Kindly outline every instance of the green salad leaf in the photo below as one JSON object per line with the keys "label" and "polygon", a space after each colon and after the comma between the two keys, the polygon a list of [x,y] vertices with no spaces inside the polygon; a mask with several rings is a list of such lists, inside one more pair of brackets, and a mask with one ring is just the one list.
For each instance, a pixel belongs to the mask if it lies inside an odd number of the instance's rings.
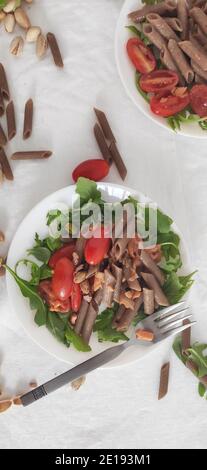
{"label": "green salad leaf", "polygon": [[186,276],[178,276],[175,272],[171,272],[171,273],[167,275],[166,280],[163,287],[163,291],[164,291],[170,303],[171,304],[175,304],[181,300],[181,299],[191,287],[194,281],[192,278],[196,271]]}
{"label": "green salad leaf", "polygon": [[203,385],[200,381],[198,384],[198,392],[200,396],[200,397],[204,397],[206,393],[206,389],[204,385],[204,383]]}
{"label": "green salad leaf", "polygon": [[52,277],[53,273],[52,269],[47,265],[44,264],[39,267],[40,273],[40,280],[43,280],[48,279]]}
{"label": "green salad leaf", "polygon": [[126,342],[129,338],[122,332],[117,331],[116,329],[112,328],[112,322],[117,309],[117,305],[114,305],[114,307],[105,309],[105,310],[100,313],[97,318],[93,329],[94,332],[97,332],[98,336],[98,341],[100,342],[109,341],[117,343],[121,340]]}
{"label": "green salad leaf", "polygon": [[131,32],[141,39],[144,43],[146,45],[147,45],[151,44],[150,40],[146,37],[142,30],[140,30],[136,27],[133,25],[127,25],[126,28]]}
{"label": "green salad leaf", "polygon": [[28,254],[33,256],[38,260],[46,264],[47,264],[50,258],[51,254],[50,250],[48,248],[39,246],[37,246],[33,248],[28,250],[27,252]]}
{"label": "green salad leaf", "polygon": [[76,187],[76,192],[80,197],[80,201],[81,205],[82,205],[90,201],[92,201],[98,203],[102,200],[101,195],[101,191],[98,190],[96,182],[86,178],[82,177],[81,177],[77,180]]}
{"label": "green salad leaf", "polygon": [[137,89],[142,97],[144,98],[147,103],[151,102],[150,101],[150,98],[147,92],[143,91],[140,86],[140,81],[141,75],[137,70],[135,73],[135,82]]}
{"label": "green salad leaf", "polygon": [[66,339],[69,344],[72,343],[76,350],[83,352],[87,352],[91,351],[91,347],[86,343],[85,342],[74,330],[67,325],[67,328],[65,334]]}
{"label": "green salad leaf", "polygon": [[57,218],[61,215],[61,211],[57,209],[55,210],[50,210],[47,215],[47,224],[48,226]]}
{"label": "green salad leaf", "polygon": [[65,335],[67,327],[70,314],[71,313],[60,314],[53,312],[49,311],[48,313],[46,326],[49,330],[57,339],[59,341],[63,343],[68,347],[69,345]]}
{"label": "green salad leaf", "polygon": [[153,5],[161,2],[164,0],[142,0],[142,3],[148,5]]}
{"label": "green salad leaf", "polygon": [[32,285],[28,282],[20,278],[12,269],[7,266],[6,267],[7,271],[8,270],[15,280],[20,289],[23,296],[29,299],[31,308],[32,310],[36,310],[35,318],[34,319],[37,325],[40,326],[46,324],[47,316],[47,308],[42,299],[37,292],[37,291],[36,287]]}

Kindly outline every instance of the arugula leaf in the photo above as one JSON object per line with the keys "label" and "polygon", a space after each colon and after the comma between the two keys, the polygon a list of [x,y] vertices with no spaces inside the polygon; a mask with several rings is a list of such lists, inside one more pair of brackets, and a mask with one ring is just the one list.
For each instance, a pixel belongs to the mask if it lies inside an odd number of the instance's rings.
{"label": "arugula leaf", "polygon": [[57,209],[55,210],[50,210],[47,215],[47,224],[48,226],[57,218],[61,215],[61,211]]}
{"label": "arugula leaf", "polygon": [[198,369],[198,377],[202,377],[207,374],[207,357],[203,354],[207,349],[207,344],[195,342],[191,347],[187,349],[187,353],[189,358],[190,359],[197,365]]}
{"label": "arugula leaf", "polygon": [[59,238],[47,237],[44,241],[50,251],[53,252],[59,249],[62,245],[61,239]]}
{"label": "arugula leaf", "polygon": [[97,189],[97,185],[96,182],[86,178],[82,177],[81,177],[77,180],[76,187],[76,192],[80,197],[80,201],[81,205],[82,205],[90,201],[98,202],[101,201],[101,192]]}
{"label": "arugula leaf", "polygon": [[51,268],[47,265],[43,264],[44,265],[40,266],[39,271],[40,269],[40,275],[39,279],[42,280],[51,278],[53,273]]}
{"label": "arugula leaf", "polygon": [[174,351],[177,356],[183,363],[185,365],[187,360],[187,356],[182,353],[182,338],[181,336],[177,336],[174,341],[172,346]]}
{"label": "arugula leaf", "polygon": [[41,261],[45,264],[47,264],[50,258],[51,254],[50,250],[48,248],[40,246],[37,246],[33,248],[28,250],[27,251],[28,254],[34,256],[37,260]]}
{"label": "arugula leaf", "polygon": [[200,381],[198,384],[198,392],[201,397],[204,397],[206,393],[206,389],[204,385],[204,383],[203,385]]}
{"label": "arugula leaf", "polygon": [[144,320],[147,316],[144,312],[143,308],[142,310],[141,308],[136,315],[132,323],[133,325],[134,326],[135,326],[140,322]]}
{"label": "arugula leaf", "polygon": [[145,45],[147,45],[151,44],[150,40],[145,36],[142,30],[141,31],[136,28],[136,27],[132,25],[129,25],[125,27],[128,29],[142,40]]}
{"label": "arugula leaf", "polygon": [[70,313],[61,315],[55,312],[53,312],[49,311],[48,314],[47,319],[47,323],[46,325],[49,330],[58,340],[59,341],[63,343],[68,347],[69,345],[66,339],[65,334],[67,327],[69,317]]}
{"label": "arugula leaf", "polygon": [[31,285],[29,282],[25,281],[18,276],[11,268],[6,265],[6,269],[8,270],[15,280],[20,289],[23,296],[29,299],[31,308],[32,310],[36,310],[35,318],[34,319],[37,325],[40,326],[44,325],[46,323],[47,315],[47,308],[42,299],[38,294],[37,291],[36,287]]}
{"label": "arugula leaf", "polygon": [[148,5],[153,5],[161,2],[164,0],[142,0],[142,3]]}
{"label": "arugula leaf", "polygon": [[186,276],[179,276],[174,272],[170,272],[172,273],[168,274],[165,282],[163,286],[163,290],[165,293],[171,305],[172,304],[176,304],[185,294],[190,288],[192,285],[194,281],[192,278],[196,271]]}
{"label": "arugula leaf", "polygon": [[140,81],[141,75],[140,73],[136,71],[135,74],[135,83],[138,91],[148,104],[150,102],[150,98],[148,94],[149,93],[144,92],[141,88],[140,85]]}
{"label": "arugula leaf", "polygon": [[112,323],[114,316],[115,313],[117,309],[117,304],[116,306],[115,304],[113,308],[108,308],[101,312],[98,316],[95,323],[93,330],[94,331],[98,333],[98,342],[109,341],[117,343],[119,340],[125,341],[129,339],[123,332],[118,332],[116,329],[112,328]]}
{"label": "arugula leaf", "polygon": [[86,352],[91,351],[91,347],[86,343],[85,342],[73,329],[69,327],[69,325],[68,324],[65,334],[66,339],[69,344],[72,343],[76,350],[77,349],[79,351]]}

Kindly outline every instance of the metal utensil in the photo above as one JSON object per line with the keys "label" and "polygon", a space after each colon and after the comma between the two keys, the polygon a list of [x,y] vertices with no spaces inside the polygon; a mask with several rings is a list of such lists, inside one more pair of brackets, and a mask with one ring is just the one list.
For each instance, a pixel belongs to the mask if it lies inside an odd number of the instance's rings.
{"label": "metal utensil", "polygon": [[[136,339],[135,335],[128,341],[120,345],[112,347],[97,355],[41,385],[29,392],[21,396],[21,400],[24,407],[41,398],[74,380],[81,377],[111,361],[117,357],[128,348],[139,343],[140,340]],[[183,320],[191,318],[192,314],[183,315],[189,307],[185,307],[185,302],[181,302],[158,311],[143,320],[142,324],[144,329],[151,330],[154,334],[154,338],[153,342],[156,343],[176,334],[181,332],[196,323],[195,321],[190,322],[187,324],[183,325]]]}

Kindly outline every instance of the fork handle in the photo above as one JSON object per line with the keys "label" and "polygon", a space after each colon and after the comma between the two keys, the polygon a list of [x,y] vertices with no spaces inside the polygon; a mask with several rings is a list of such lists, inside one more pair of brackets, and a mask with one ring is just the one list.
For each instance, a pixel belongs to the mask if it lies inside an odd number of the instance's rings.
{"label": "fork handle", "polygon": [[116,358],[123,352],[125,348],[125,343],[117,346],[112,347],[99,354],[67,371],[45,383],[25,394],[20,397],[22,402],[23,406],[26,406],[41,398],[67,384],[74,380],[79,378],[82,376],[87,374],[93,370],[98,368]]}

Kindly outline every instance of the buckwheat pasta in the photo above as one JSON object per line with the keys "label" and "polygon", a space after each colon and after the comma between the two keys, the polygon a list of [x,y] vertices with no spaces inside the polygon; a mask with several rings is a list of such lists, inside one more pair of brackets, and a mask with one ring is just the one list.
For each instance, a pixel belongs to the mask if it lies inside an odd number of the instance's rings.
{"label": "buckwheat pasta", "polygon": [[179,42],[179,45],[182,50],[197,64],[201,67],[202,70],[207,71],[207,55],[205,51],[206,50],[201,49],[203,48],[196,45],[196,44],[189,41],[182,41],[184,42]]}
{"label": "buckwheat pasta", "polygon": [[2,146],[6,145],[7,141],[7,138],[3,129],[0,123],[0,146]]}
{"label": "buckwheat pasta", "polygon": [[155,27],[163,37],[167,39],[167,40],[172,39],[179,41],[179,37],[177,36],[175,32],[166,22],[164,18],[163,18],[159,15],[155,13],[152,13],[147,15],[147,21]]}
{"label": "buckwheat pasta", "polygon": [[150,289],[146,288],[143,288],[143,293],[144,309],[144,313],[147,315],[151,315],[154,311],[155,307],[154,306],[154,291]]}
{"label": "buckwheat pasta", "polygon": [[83,339],[88,344],[93,330],[93,326],[95,322],[96,318],[98,314],[98,305],[92,300],[90,304],[89,305],[86,315],[83,326],[81,331],[81,335]]}
{"label": "buckwheat pasta", "polygon": [[110,163],[111,161],[111,155],[106,141],[102,130],[100,126],[96,123],[94,127],[94,134],[98,145],[102,155],[104,159]]}
{"label": "buckwheat pasta", "polygon": [[173,30],[178,32],[182,32],[182,25],[179,19],[175,17],[164,17],[165,21]]}
{"label": "buckwheat pasta", "polygon": [[180,74],[178,69],[177,66],[173,60],[173,59],[167,47],[164,47],[160,52],[160,58],[163,63],[167,68],[168,69],[175,71],[176,71],[177,75],[178,73],[179,79],[179,83],[183,85],[184,84],[184,80],[183,80],[181,75]]}
{"label": "buckwheat pasta", "polygon": [[9,101],[10,99],[10,93],[8,85],[8,83],[5,70],[2,64],[0,62],[0,90],[2,94],[4,99]]}
{"label": "buckwheat pasta", "polygon": [[3,116],[5,110],[4,106],[3,95],[0,89],[0,117]]}
{"label": "buckwheat pasta", "polygon": [[199,25],[201,29],[204,34],[207,34],[207,16],[200,8],[194,7],[194,8],[190,10],[190,14],[193,18],[195,22]]}
{"label": "buckwheat pasta", "polygon": [[130,13],[128,16],[132,21],[136,23],[140,22],[144,20],[147,14],[152,13],[157,13],[161,15],[168,14],[172,12],[176,11],[176,2],[172,0],[168,0],[165,2],[154,5],[147,5],[140,9]]}
{"label": "buckwheat pasta", "polygon": [[161,285],[163,285],[165,281],[165,277],[162,271],[152,259],[150,255],[147,252],[147,251],[142,250],[140,256],[141,260],[146,268],[154,275],[160,284]]}
{"label": "buckwheat pasta", "polygon": [[78,334],[80,333],[86,316],[88,308],[89,308],[89,303],[84,300],[82,300],[81,306],[79,310],[78,315],[74,328],[75,332]]}
{"label": "buckwheat pasta", "polygon": [[0,165],[2,169],[4,175],[6,179],[11,180],[13,180],[13,174],[7,157],[3,148],[0,148]]}
{"label": "buckwheat pasta", "polygon": [[168,48],[174,60],[182,75],[187,83],[192,83],[192,82],[194,78],[194,73],[187,60],[184,54],[181,50],[177,43],[177,42],[172,39],[168,41]]}
{"label": "buckwheat pasta", "polygon": [[191,64],[192,68],[197,75],[207,81],[207,71],[202,70],[199,65],[192,60],[191,59]]}
{"label": "buckwheat pasta", "polygon": [[105,137],[109,142],[109,143],[116,142],[115,136],[114,135],[110,126],[107,118],[104,112],[96,108],[94,108],[94,111],[101,127],[104,135]]}
{"label": "buckwheat pasta", "polygon": [[114,293],[113,297],[114,301],[119,302],[120,293],[122,280],[123,273],[122,268],[120,268],[114,264],[112,266],[112,272],[116,280],[114,288]]}
{"label": "buckwheat pasta", "polygon": [[118,309],[116,313],[112,323],[112,327],[113,327],[117,328],[118,324],[121,319],[122,316],[126,309],[124,306],[125,305],[119,305]]}
{"label": "buckwheat pasta", "polygon": [[144,34],[152,43],[153,44],[160,50],[166,47],[166,42],[165,40],[155,28],[152,24],[145,23],[143,26],[143,32]]}
{"label": "buckwheat pasta", "polygon": [[201,45],[202,46],[206,46],[207,44],[207,36],[203,33],[199,27],[198,26],[193,34],[193,36]]}
{"label": "buckwheat pasta", "polygon": [[118,323],[117,330],[118,331],[127,331],[129,327],[134,319],[140,308],[143,302],[143,295],[141,294],[139,298],[135,300],[134,308],[132,309],[126,309],[122,315],[122,316]]}
{"label": "buckwheat pasta", "polygon": [[59,47],[57,41],[57,40],[54,34],[50,32],[47,33],[47,38],[50,49],[56,66],[61,68],[64,66],[62,58]]}
{"label": "buckwheat pasta", "polygon": [[107,305],[107,307],[111,307],[114,293],[114,291],[116,280],[115,278],[108,269],[105,269],[104,272],[104,277],[103,296],[103,303]]}
{"label": "buckwheat pasta", "polygon": [[32,99],[30,99],[26,102],[25,106],[24,119],[23,138],[23,139],[27,139],[31,136],[32,132],[33,116],[33,103]]}
{"label": "buckwheat pasta", "polygon": [[164,306],[168,306],[169,304],[169,302],[167,298],[161,288],[159,284],[154,275],[149,273],[144,272],[140,272],[141,275],[148,287],[154,291],[155,300],[158,304],[159,305]]}
{"label": "buckwheat pasta", "polygon": [[11,140],[16,134],[16,125],[15,118],[14,105],[12,100],[7,106],[6,111],[7,124],[8,134],[8,140]]}
{"label": "buckwheat pasta", "polygon": [[10,157],[14,160],[30,160],[45,159],[49,158],[52,154],[52,152],[48,150],[42,150],[38,151],[21,151],[13,153],[12,157]]}
{"label": "buckwheat pasta", "polygon": [[177,9],[178,19],[179,19],[182,26],[181,39],[184,40],[188,38],[188,12],[186,0],[178,0],[177,5]]}

